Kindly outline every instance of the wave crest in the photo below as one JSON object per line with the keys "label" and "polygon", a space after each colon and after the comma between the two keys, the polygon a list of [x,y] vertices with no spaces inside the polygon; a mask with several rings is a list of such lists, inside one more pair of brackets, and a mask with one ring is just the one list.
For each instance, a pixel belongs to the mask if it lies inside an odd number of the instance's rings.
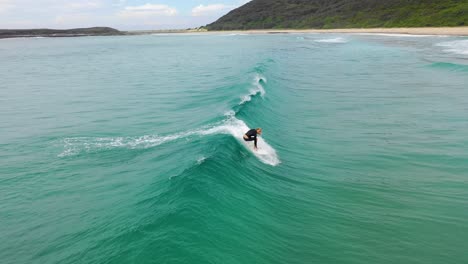
{"label": "wave crest", "polygon": [[464,55],[468,55],[468,39],[464,39],[466,40],[459,40],[443,42],[436,44],[436,46],[443,47],[445,52],[447,52]]}
{"label": "wave crest", "polygon": [[252,98],[258,94],[263,98],[266,93],[266,92],[262,84],[263,83],[267,83],[267,79],[263,76],[259,74],[257,74],[254,79],[253,83],[253,87],[249,92],[248,94],[241,96],[241,100],[239,104],[240,105],[244,104],[252,100]]}
{"label": "wave crest", "polygon": [[315,42],[324,43],[346,43],[349,41],[344,38],[340,37],[335,37],[337,38],[331,38],[315,40]]}

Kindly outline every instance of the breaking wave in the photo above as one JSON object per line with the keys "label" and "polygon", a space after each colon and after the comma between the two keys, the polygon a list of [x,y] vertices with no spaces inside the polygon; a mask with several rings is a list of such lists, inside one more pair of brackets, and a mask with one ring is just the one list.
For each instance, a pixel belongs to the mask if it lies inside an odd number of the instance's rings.
{"label": "breaking wave", "polygon": [[261,75],[259,74],[257,74],[254,79],[253,83],[253,87],[249,92],[248,94],[241,96],[241,100],[239,104],[240,105],[241,105],[252,100],[252,97],[258,94],[259,94],[263,97],[265,94],[266,93],[264,88],[262,84],[267,82],[267,79]]}
{"label": "breaking wave", "polygon": [[465,40],[459,40],[443,42],[436,44],[436,46],[442,47],[445,52],[449,52],[451,53],[464,55],[468,55],[468,39],[463,39]]}
{"label": "breaking wave", "polygon": [[346,39],[341,37],[337,37],[335,38],[331,38],[315,40],[315,42],[324,43],[346,43],[349,41]]}
{"label": "breaking wave", "polygon": [[[225,113],[225,119],[217,123],[196,129],[169,135],[147,135],[135,137],[75,137],[63,139],[64,151],[57,156],[62,157],[72,156],[84,153],[91,153],[106,150],[123,148],[124,149],[147,149],[182,139],[190,140],[191,138],[216,134],[224,134],[233,136],[239,143],[243,145],[263,163],[274,166],[278,165],[280,161],[274,148],[269,145],[263,138],[259,137],[258,140],[259,151],[255,151],[242,139],[244,133],[250,129],[243,120],[236,118],[236,112],[232,110]],[[241,106],[247,102],[251,101],[252,97],[259,94],[263,97],[266,93],[262,83],[266,83],[266,78],[258,73],[253,79],[253,87],[247,95],[242,96],[238,106]],[[200,158],[197,162],[201,164],[206,158]]]}

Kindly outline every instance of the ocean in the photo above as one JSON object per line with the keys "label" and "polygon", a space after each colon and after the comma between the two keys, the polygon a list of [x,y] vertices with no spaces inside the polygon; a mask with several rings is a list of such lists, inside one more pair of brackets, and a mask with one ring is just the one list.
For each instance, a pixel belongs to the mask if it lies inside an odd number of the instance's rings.
{"label": "ocean", "polygon": [[[266,263],[380,263],[468,263],[468,37],[367,34],[169,34],[165,35],[66,38],[8,39],[0,41],[0,263],[221,263],[225,264]],[[248,128],[263,128],[258,152],[252,151],[252,141],[247,144],[241,138]]]}

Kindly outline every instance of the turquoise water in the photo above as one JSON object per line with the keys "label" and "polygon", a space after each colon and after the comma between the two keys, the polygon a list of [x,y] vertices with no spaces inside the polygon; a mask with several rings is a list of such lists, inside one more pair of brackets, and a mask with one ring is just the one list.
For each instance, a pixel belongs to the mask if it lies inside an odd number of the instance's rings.
{"label": "turquoise water", "polygon": [[[468,263],[468,217],[468,39],[454,37],[379,35],[274,34],[270,35],[160,35],[156,36],[14,39],[0,40],[0,263],[419,263]],[[250,127],[262,127],[265,131],[256,154],[238,138]]]}

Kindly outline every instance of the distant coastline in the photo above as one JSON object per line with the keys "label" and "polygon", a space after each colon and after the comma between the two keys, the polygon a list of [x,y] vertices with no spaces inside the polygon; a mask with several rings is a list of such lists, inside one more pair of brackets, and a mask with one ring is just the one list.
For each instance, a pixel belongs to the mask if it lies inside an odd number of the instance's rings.
{"label": "distant coastline", "polygon": [[116,29],[108,27],[90,27],[92,28],[87,28],[65,29],[64,30],[58,29],[0,29],[0,39],[5,38],[17,38],[40,37],[72,37],[95,36],[107,36],[124,35],[124,33]]}
{"label": "distant coastline", "polygon": [[23,38],[46,37],[72,37],[95,36],[126,36],[147,35],[170,34],[259,34],[289,34],[300,33],[304,34],[309,33],[346,33],[369,34],[397,34],[420,35],[436,35],[459,36],[468,36],[468,26],[462,27],[429,27],[407,28],[357,28],[335,29],[271,29],[249,30],[230,30],[222,31],[191,29],[155,30],[121,31],[111,28],[103,27],[63,30],[41,29],[13,30],[6,30],[0,29],[0,39],[9,38]]}

